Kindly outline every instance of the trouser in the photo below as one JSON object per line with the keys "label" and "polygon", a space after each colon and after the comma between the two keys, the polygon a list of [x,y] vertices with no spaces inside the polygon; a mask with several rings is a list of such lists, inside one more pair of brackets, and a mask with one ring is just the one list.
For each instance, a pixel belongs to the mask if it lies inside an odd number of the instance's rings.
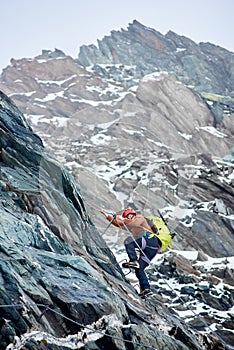
{"label": "trouser", "polygon": [[[133,261],[138,260],[140,267],[140,268],[135,270],[136,277],[138,278],[141,290],[148,289],[150,289],[150,287],[148,279],[144,270],[149,265],[151,260],[155,257],[158,251],[159,245],[157,237],[154,236],[150,238],[141,236],[141,237],[136,239],[132,237],[128,237],[124,242],[126,251],[128,255],[130,261]],[[141,248],[142,252],[140,250],[140,257],[141,258],[137,259],[136,248]]]}

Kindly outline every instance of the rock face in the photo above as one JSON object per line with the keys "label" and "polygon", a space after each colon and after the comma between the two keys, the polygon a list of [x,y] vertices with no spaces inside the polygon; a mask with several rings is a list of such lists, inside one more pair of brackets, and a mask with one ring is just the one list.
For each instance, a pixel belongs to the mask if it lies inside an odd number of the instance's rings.
{"label": "rock face", "polygon": [[[107,300],[101,290],[108,290],[104,280],[105,271],[113,277],[122,279],[121,271],[111,265],[116,262],[113,256],[91,222],[86,212],[83,201],[69,174],[60,167],[58,163],[47,155],[40,139],[34,134],[22,115],[6,96],[1,93],[1,118],[0,123],[1,141],[1,245],[0,249],[1,259],[1,305],[17,304],[17,307],[1,309],[1,328],[5,322],[14,329],[16,335],[22,334],[35,325],[58,336],[62,332],[69,332],[65,322],[60,321],[56,314],[42,317],[39,304],[45,304],[63,312],[72,318],[78,311],[79,317],[75,319],[85,324],[89,308],[93,310],[93,322],[104,314],[105,305],[110,312],[114,296],[109,295]],[[1,350],[7,341],[2,333],[1,338]],[[103,265],[103,275],[98,272],[98,265]],[[121,313],[121,303],[116,313]],[[53,322],[48,321],[50,317],[54,318]],[[76,310],[75,303],[80,311]],[[97,290],[100,283],[101,289]],[[62,323],[58,327],[57,322]]]}
{"label": "rock face", "polygon": [[[186,349],[201,349],[201,337],[192,332],[174,316],[164,310],[163,304],[157,313],[150,305],[142,303],[131,286],[125,279],[114,257],[93,225],[89,218],[83,201],[69,174],[52,158],[46,152],[39,137],[34,134],[22,115],[6,96],[1,92],[0,109],[1,154],[1,228],[0,263],[1,281],[0,298],[1,312],[0,339],[1,349],[44,349],[46,344],[52,349],[72,348],[81,349],[99,349],[109,347],[113,349],[127,349],[129,344],[135,349],[145,345],[149,348]],[[206,337],[207,341],[215,344],[214,340]],[[174,328],[170,336],[167,331]]]}
{"label": "rock face", "polygon": [[[230,124],[232,115],[225,115],[223,124],[218,128],[214,128],[214,117],[204,100],[168,73],[153,73],[142,78],[134,90],[124,88],[120,83],[107,81],[96,73],[87,71],[71,58],[57,52],[54,58],[52,53],[45,53],[33,60],[17,61],[3,73],[1,87],[8,91],[17,104],[22,108],[35,131],[42,137],[47,147],[72,173],[86,202],[95,224],[99,230],[103,230],[105,223],[98,213],[100,206],[111,207],[116,211],[131,204],[146,214],[157,213],[156,209],[160,208],[169,219],[172,227],[176,228],[179,221],[182,225],[181,236],[187,247],[197,248],[197,243],[206,254],[215,257],[233,256],[231,215],[233,211],[233,165],[223,160],[229,153],[233,145],[233,128]],[[200,231],[201,227],[206,228],[206,232],[215,236],[222,231],[220,239],[228,243],[225,249],[219,249],[217,244],[207,245],[207,236]],[[217,201],[222,201],[225,208],[225,220],[219,219],[219,210],[214,210]],[[191,232],[200,238],[194,240],[189,239]],[[16,74],[21,75],[16,81]]]}
{"label": "rock face", "polygon": [[220,47],[207,43],[203,43],[197,44],[190,39],[170,31],[164,36],[159,32],[151,28],[146,27],[137,21],[133,21],[133,23],[129,25],[128,30],[112,31],[110,36],[106,36],[101,40],[98,41],[98,47],[92,45],[80,47],[79,62],[84,66],[105,64],[109,65],[116,64],[122,64],[135,67],[135,77],[142,77],[154,71],[165,71],[174,72],[179,80],[185,84],[194,86],[197,91],[204,91],[213,93],[231,95],[234,97],[234,77],[233,72],[234,54]]}
{"label": "rock face", "polygon": [[[109,348],[118,349],[138,348],[136,342],[160,349],[218,349],[215,339],[229,345],[233,343],[233,231],[233,170],[233,53],[210,44],[198,44],[169,32],[166,37],[135,22],[126,31],[114,32],[99,43],[99,48],[82,47],[78,62],[59,50],[47,51],[32,59],[13,60],[0,77],[0,88],[12,98],[27,119],[5,95],[1,94],[1,223],[1,268],[2,274],[1,305],[13,304],[17,307],[4,307],[1,322],[1,339],[3,348],[14,349],[24,344],[29,349],[43,349],[47,342],[53,350],[63,347],[93,349]],[[175,250],[160,257],[148,271],[156,294],[152,303],[142,304],[133,286],[137,283],[131,274],[126,280],[115,259],[120,260],[122,256],[124,234],[112,228],[105,231],[107,223],[99,214],[100,206],[118,211],[129,205],[147,215],[158,215],[157,208],[163,213],[171,230],[178,233],[172,243]],[[207,324],[215,330],[215,334],[203,336],[196,332],[204,329]],[[124,61],[127,56],[135,60],[134,66]],[[227,76],[221,83],[221,69],[225,69]],[[123,343],[122,338],[135,343]],[[190,252],[187,256],[181,250]]]}
{"label": "rock face", "polygon": [[[203,43],[197,44],[190,39],[170,31],[164,36],[159,32],[151,28],[146,27],[135,20],[129,25],[128,30],[112,31],[110,36],[106,36],[101,40],[98,41],[98,47],[93,45],[85,46],[81,46],[78,60],[82,65],[86,67],[94,65],[94,70],[97,71],[107,78],[112,78],[125,84],[131,85],[135,85],[135,80],[153,72],[165,71],[175,74],[178,80],[182,81],[186,85],[191,87],[208,101],[211,109],[215,116],[216,123],[221,123],[223,111],[231,110],[234,111],[234,72],[233,68],[234,64],[234,53],[209,43]],[[102,65],[109,66],[109,69],[104,69]],[[216,96],[221,94],[223,98]],[[128,67],[124,70],[124,66]]]}

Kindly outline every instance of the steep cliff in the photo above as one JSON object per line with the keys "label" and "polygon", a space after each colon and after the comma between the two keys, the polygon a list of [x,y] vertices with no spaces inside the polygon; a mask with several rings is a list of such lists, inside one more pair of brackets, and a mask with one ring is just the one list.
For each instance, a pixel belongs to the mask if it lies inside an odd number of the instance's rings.
{"label": "steep cliff", "polygon": [[[196,44],[171,32],[165,36],[134,21],[127,31],[115,32],[103,39],[102,50],[91,48],[81,50],[94,66],[86,67],[59,50],[47,51],[32,59],[13,60],[0,77],[0,88],[12,98],[25,116],[2,94],[1,99],[1,241],[3,294],[2,305],[12,304],[16,307],[5,307],[1,321],[2,343],[12,349],[26,342],[32,349],[44,349],[47,342],[52,349],[71,348],[142,348],[142,343],[160,349],[164,346],[169,349],[219,348],[211,338],[219,337],[230,346],[233,342],[233,221],[233,136],[232,53],[210,44]],[[126,257],[123,250],[123,239],[127,236],[112,227],[105,231],[107,223],[99,213],[100,206],[119,211],[129,205],[146,215],[157,214],[157,208],[163,213],[171,229],[177,232],[172,251],[158,257],[148,270],[155,298],[149,306],[138,299],[135,275],[130,274],[125,278],[117,262]],[[133,57],[136,64],[130,66],[123,63],[124,56]],[[205,329],[213,334],[207,338],[196,332]],[[158,69],[152,62],[159,55],[158,63],[166,65]],[[116,51],[120,63],[115,64],[111,55]],[[227,77],[222,81],[222,63]],[[107,330],[108,336],[100,335],[99,330]],[[191,86],[194,73],[196,85]],[[84,324],[92,328],[84,331]],[[123,343],[122,338],[134,343]],[[107,61],[103,64],[103,51]],[[203,76],[209,72],[209,80]],[[216,86],[222,86],[220,93]]]}
{"label": "steep cliff", "polygon": [[[81,197],[69,174],[52,158],[46,152],[39,137],[33,133],[23,116],[5,95],[1,92],[0,109],[1,154],[1,233],[0,257],[1,283],[0,294],[1,320],[0,337],[1,349],[43,349],[47,347],[54,349],[77,348],[94,349],[110,347],[114,349],[135,348],[142,346],[148,348],[187,349],[201,349],[201,342],[215,343],[214,339],[197,335],[184,325],[161,305],[159,311],[143,303],[137,296],[133,288],[125,279],[112,254],[90,220]],[[169,332],[173,327],[179,331],[173,331]]]}

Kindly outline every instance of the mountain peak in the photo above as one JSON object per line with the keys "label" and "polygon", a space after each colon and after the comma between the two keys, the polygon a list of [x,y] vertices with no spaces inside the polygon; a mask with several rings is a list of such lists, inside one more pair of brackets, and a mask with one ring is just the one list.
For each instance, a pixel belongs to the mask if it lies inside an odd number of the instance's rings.
{"label": "mountain peak", "polygon": [[212,46],[212,44],[196,44],[193,40],[170,31],[165,35],[155,30],[145,26],[135,19],[126,30],[112,32],[110,36],[106,37],[98,41],[98,48],[92,45],[85,45],[81,46],[78,58],[79,63],[85,67],[94,65],[107,64],[111,65],[116,64],[130,65],[135,68],[136,77],[142,77],[147,74],[157,71],[167,71],[175,74],[180,81],[187,85],[192,87],[199,93],[203,92],[223,95],[225,90],[225,95],[229,95],[234,98],[234,81],[232,71],[233,53],[226,50],[221,50],[216,46]]}
{"label": "mountain peak", "polygon": [[55,47],[54,51],[50,50],[42,50],[42,56],[46,58],[53,58],[64,57],[66,56],[64,52],[63,51],[56,48]]}

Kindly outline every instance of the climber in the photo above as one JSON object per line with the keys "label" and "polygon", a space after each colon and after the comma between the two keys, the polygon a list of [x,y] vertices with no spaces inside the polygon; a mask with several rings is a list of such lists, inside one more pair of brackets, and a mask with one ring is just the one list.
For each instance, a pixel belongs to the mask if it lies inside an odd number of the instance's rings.
{"label": "climber", "polygon": [[[125,209],[121,215],[109,214],[103,209],[99,210],[106,218],[109,221],[115,226],[128,231],[132,235],[124,240],[125,248],[127,253],[130,261],[121,265],[125,268],[130,268],[134,269],[140,285],[140,296],[143,298],[154,293],[152,293],[148,279],[144,270],[149,265],[151,261],[156,255],[161,245],[156,235],[157,229],[156,227],[151,227],[147,221],[144,216],[136,213],[136,211],[130,208]],[[140,250],[139,259],[137,256],[136,249]]]}

